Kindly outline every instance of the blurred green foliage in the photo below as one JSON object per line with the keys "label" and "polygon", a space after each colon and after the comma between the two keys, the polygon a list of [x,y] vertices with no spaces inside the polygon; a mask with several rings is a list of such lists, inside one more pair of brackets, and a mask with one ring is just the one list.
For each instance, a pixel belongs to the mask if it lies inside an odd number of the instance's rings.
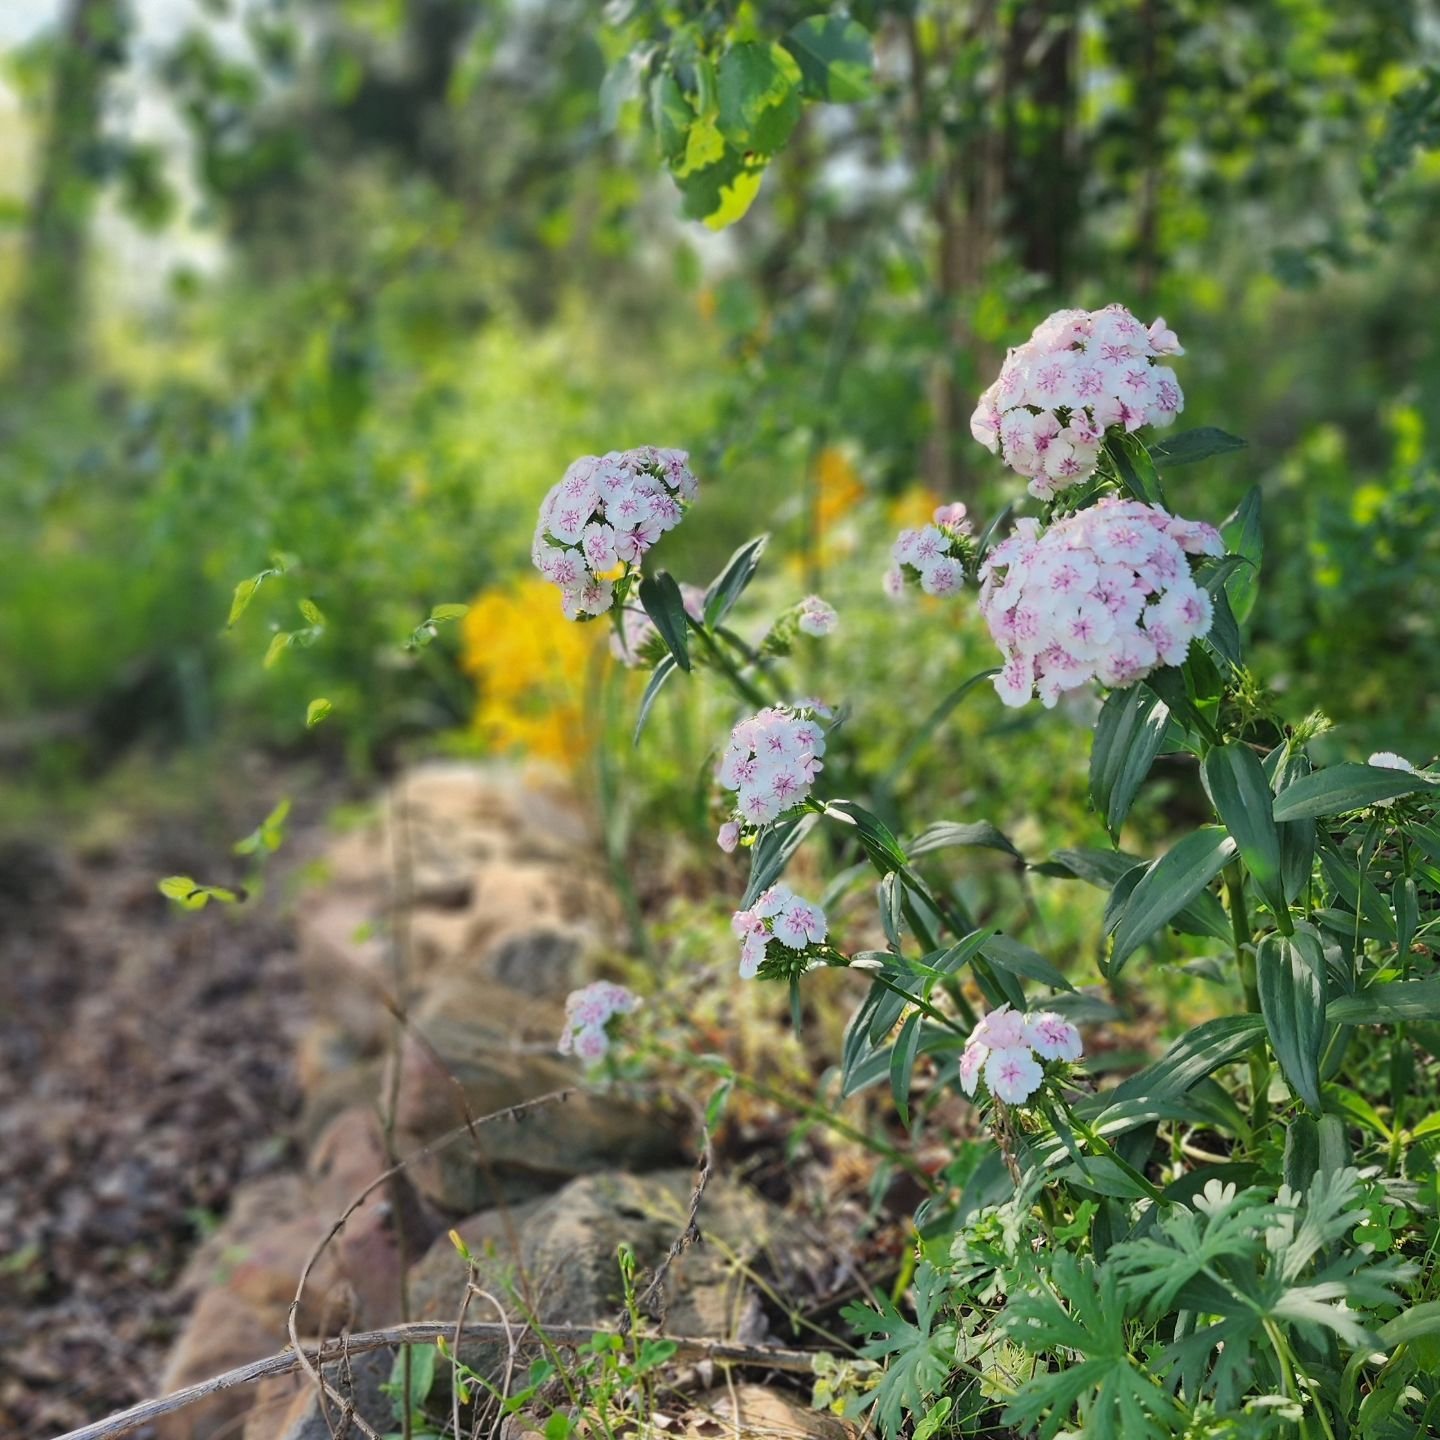
{"label": "blurred green foliage", "polygon": [[[705,522],[678,531],[659,558],[681,578],[711,575],[734,544],[764,524],[807,561],[787,602],[822,581],[859,650],[838,669],[923,708],[987,648],[969,620],[937,616],[934,648],[887,645],[876,587],[893,527],[885,504],[920,483],[987,516],[1010,495],[965,424],[1006,343],[1058,304],[1125,303],[1165,314],[1185,342],[1186,422],[1219,424],[1251,441],[1177,496],[1187,513],[1219,521],[1255,480],[1265,488],[1266,581],[1252,627],[1275,683],[1345,723],[1334,744],[1434,751],[1437,661],[1436,299],[1437,196],[1434,16],[1422,0],[1353,7],[1311,0],[1002,3],[629,3],[598,11],[579,0],[521,4],[216,1],[189,30],[143,50],[120,25],[87,67],[74,63],[84,0],[69,0],[70,23],[20,56],[37,139],[70,114],[69,147],[33,146],[28,204],[0,257],[0,293],[12,299],[0,433],[0,757],[42,777],[102,763],[136,739],[171,746],[231,732],[283,746],[343,746],[364,766],[400,737],[463,726],[473,698],[450,632],[417,649],[404,643],[432,611],[524,571],[535,503],[574,454],[645,442],[689,446],[703,480]],[[174,251],[167,290],[124,307],[94,282],[112,261],[88,203],[77,212],[86,247],[63,273],[32,263],[48,193],[69,175],[153,227],[182,220],[224,240],[224,268],[202,275]],[[843,453],[869,502],[846,558],[831,564],[816,543],[822,456]],[[186,175],[102,102],[120,74],[169,106],[188,136]],[[1020,724],[979,700],[935,742],[942,773],[960,775],[977,727]],[[718,218],[696,195],[744,174],[748,215],[717,239],[685,217]],[[856,734],[883,751],[905,738],[861,709]],[[235,585],[270,567],[244,615],[225,625]],[[61,289],[41,367],[31,318]],[[1005,752],[1069,773],[1046,742]],[[58,86],[80,83],[93,103],[58,111]],[[307,707],[322,696],[331,717],[307,732]],[[1049,782],[1027,772],[1019,788],[1047,797]],[[1007,778],[977,778],[1003,806]]]}

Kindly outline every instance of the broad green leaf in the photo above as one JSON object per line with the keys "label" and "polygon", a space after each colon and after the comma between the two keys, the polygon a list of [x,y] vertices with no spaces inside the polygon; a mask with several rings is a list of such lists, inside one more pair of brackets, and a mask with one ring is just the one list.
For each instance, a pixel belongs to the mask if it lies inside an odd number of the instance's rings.
{"label": "broad green leaf", "polygon": [[689,130],[696,116],[673,74],[663,71],[652,79],[650,90],[650,117],[662,154],[667,162],[673,165],[686,153]]}
{"label": "broad green leaf", "polygon": [[[1280,837],[1283,892],[1287,902],[1293,904],[1305,893],[1311,878],[1316,850],[1317,834],[1316,823],[1312,817],[1278,822],[1277,829]],[[1290,752],[1288,745],[1282,745],[1266,757],[1265,767],[1273,772],[1272,790],[1277,795],[1311,771],[1310,760],[1302,751]]]}
{"label": "broad green leaf", "polygon": [[1110,974],[1115,975],[1137,948],[1173,919],[1176,914],[1198,897],[1235,853],[1235,841],[1219,826],[1205,826],[1182,839],[1164,856],[1152,864],[1133,890],[1115,932],[1110,961]]}
{"label": "broad green leaf", "polygon": [[725,139],[739,150],[771,155],[783,145],[800,114],[799,84],[801,75],[793,58],[782,47],[756,42],[744,42],[733,45],[720,60],[717,77],[718,127]]}
{"label": "broad green leaf", "polygon": [[1096,725],[1092,747],[1089,775],[1091,801],[1112,837],[1117,837],[1135,797],[1162,746],[1170,716],[1169,709],[1154,691],[1139,684],[1126,689],[1109,692]]}
{"label": "broad green leaf", "polygon": [[667,653],[657,663],[648,682],[641,701],[634,729],[632,743],[637,746],[654,702],[663,686],[679,668],[673,656]]}
{"label": "broad green leaf", "polygon": [[1392,1318],[1379,1328],[1377,1337],[1382,1347],[1387,1350],[1426,1336],[1440,1334],[1440,1301],[1430,1301],[1413,1306]]}
{"label": "broad green leaf", "polygon": [[248,607],[255,594],[265,578],[275,573],[273,570],[266,570],[241,580],[235,587],[227,620],[227,628],[234,625]]}
{"label": "broad green leaf", "polygon": [[1378,802],[1426,789],[1428,783],[1424,777],[1401,771],[1354,763],[1344,763],[1325,768],[1295,780],[1276,797],[1273,814],[1277,821],[1340,815]]}
{"label": "broad green leaf", "polygon": [[1326,965],[1320,937],[1311,929],[1302,925],[1290,936],[1271,934],[1262,939],[1256,951],[1256,974],[1262,1012],[1273,1051],[1291,1087],[1312,1112],[1318,1113],[1321,1107],[1319,1065],[1325,1033]]}
{"label": "broad green leaf", "polygon": [[711,584],[706,592],[703,610],[705,625],[712,629],[725,619],[753,578],[769,538],[768,534],[762,534],[743,545],[736,550],[721,573]]}
{"label": "broad green leaf", "polygon": [[1440,979],[1392,981],[1374,984],[1355,994],[1330,1001],[1326,1011],[1327,1018],[1333,1022],[1350,1025],[1381,1023],[1414,1020],[1440,1022]]}
{"label": "broad green leaf", "polygon": [[1318,1126],[1316,1120],[1307,1114],[1293,1117],[1286,1127],[1282,1167],[1283,1181],[1296,1194],[1304,1196],[1320,1167]]}
{"label": "broad green leaf", "polygon": [[292,644],[294,637],[293,633],[281,631],[273,635],[263,660],[263,668],[268,669],[273,667],[287,648]]}
{"label": "broad green leaf", "polygon": [[312,626],[319,626],[325,624],[325,617],[314,600],[308,597],[299,600],[299,609],[304,619]]}
{"label": "broad green leaf", "polygon": [[686,632],[688,620],[679,586],[669,572],[661,571],[655,575],[644,577],[639,585],[638,598],[680,668],[688,672],[691,668]]}
{"label": "broad green leaf", "polygon": [[959,847],[982,847],[1000,851],[1023,863],[1024,858],[1010,840],[996,827],[987,821],[969,823],[951,822],[938,822],[930,826],[905,847],[912,858],[946,848]]}
{"label": "broad green leaf", "polygon": [[1174,1042],[1162,1058],[1122,1083],[1110,1094],[1112,1102],[1137,1099],[1158,1099],[1181,1094],[1217,1069],[1250,1049],[1265,1033],[1265,1020],[1257,1014],[1220,1017],[1197,1026]]}
{"label": "broad green leaf", "polygon": [[1170,468],[1199,461],[1221,454],[1229,453],[1246,447],[1246,441],[1214,427],[1200,427],[1177,434],[1150,449],[1156,462]]}
{"label": "broad green leaf", "polygon": [[[716,130],[704,131],[707,122],[698,120],[691,130],[686,165],[675,173],[682,193],[682,211],[689,218],[702,221],[711,229],[723,229],[743,216],[758,193],[763,175],[763,162],[758,164],[725,144]],[[695,165],[688,163],[692,152],[696,155],[709,152],[696,144],[696,135],[702,132],[713,137],[722,146],[710,163]]]}
{"label": "broad green leaf", "polygon": [[1225,584],[1225,575],[1218,568],[1201,580],[1202,586],[1210,592],[1212,600],[1212,624],[1203,641],[1219,658],[1236,669],[1243,665],[1243,643],[1238,624],[1231,609]]}
{"label": "broad green leaf", "polygon": [[844,103],[861,100],[871,95],[873,58],[869,34],[856,22],[842,16],[815,15],[794,26],[780,42],[794,57],[800,68],[804,93],[813,100]]}
{"label": "broad green leaf", "polygon": [[1241,627],[1247,622],[1258,596],[1260,569],[1263,558],[1262,503],[1261,492],[1258,484],[1250,489],[1235,511],[1220,527],[1229,554],[1241,557],[1248,563],[1235,571],[1224,583],[1235,619]]}
{"label": "broad green leaf", "polygon": [[1244,743],[1233,742],[1211,749],[1202,765],[1202,777],[1217,813],[1239,848],[1240,855],[1261,893],[1276,916],[1282,930],[1289,930],[1290,924],[1283,886],[1280,834],[1272,815],[1272,791],[1259,759]]}
{"label": "broad green leaf", "polygon": [[323,722],[330,714],[333,708],[332,703],[329,699],[321,697],[312,700],[307,704],[305,723],[307,728],[313,728]]}
{"label": "broad green leaf", "polygon": [[[1081,879],[1100,888],[1112,891],[1133,870],[1146,864],[1141,858],[1123,851],[1111,851],[1088,847],[1056,850],[1048,862],[1032,867],[1039,873],[1052,876],[1066,875]],[[1172,927],[1184,933],[1229,940],[1232,932],[1225,911],[1216,897],[1205,891],[1176,913],[1170,923]],[[1118,909],[1112,920],[1118,926],[1120,916]]]}

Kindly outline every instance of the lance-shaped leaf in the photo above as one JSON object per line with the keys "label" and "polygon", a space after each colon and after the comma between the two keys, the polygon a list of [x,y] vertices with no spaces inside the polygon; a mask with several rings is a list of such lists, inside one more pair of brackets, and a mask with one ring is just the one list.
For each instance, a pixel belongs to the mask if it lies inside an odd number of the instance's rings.
{"label": "lance-shaped leaf", "polygon": [[678,584],[668,572],[662,571],[655,575],[642,578],[638,593],[640,602],[659,633],[667,648],[681,669],[688,672],[691,668],[686,631],[689,621]]}
{"label": "lance-shaped leaf", "polygon": [[1425,789],[1429,783],[1425,777],[1404,771],[1352,763],[1331,766],[1295,780],[1276,797],[1273,814],[1277,821],[1339,815],[1385,800],[1395,798]]}
{"label": "lance-shaped leaf", "polygon": [[1197,427],[1177,434],[1152,448],[1151,453],[1156,462],[1168,468],[1197,462],[1221,454],[1229,453],[1246,447],[1247,442],[1215,427]]}
{"label": "lance-shaped leaf", "polygon": [[1240,854],[1261,893],[1275,915],[1280,929],[1288,932],[1291,927],[1282,881],[1281,839],[1272,812],[1272,791],[1259,759],[1244,743],[1232,742],[1212,749],[1203,761],[1202,776],[1217,813],[1239,848]]}
{"label": "lance-shaped leaf", "polygon": [[936,822],[911,841],[906,849],[912,858],[943,849],[955,847],[978,847],[998,850],[1023,863],[1024,858],[1009,838],[989,821],[971,822]]}
{"label": "lance-shaped leaf", "polygon": [[[1305,891],[1311,879],[1317,843],[1317,828],[1314,818],[1308,817],[1276,822],[1280,838],[1282,881],[1285,898],[1288,903],[1295,903]],[[1263,766],[1271,777],[1271,787],[1274,794],[1278,795],[1299,779],[1311,773],[1310,761],[1303,751],[1291,751],[1287,744],[1281,744],[1266,757]]]}
{"label": "lance-shaped leaf", "polygon": [[1135,685],[1122,690],[1111,691],[1104,704],[1095,729],[1089,775],[1091,801],[1112,837],[1117,837],[1134,800],[1163,743],[1171,712],[1159,695],[1146,686]]}
{"label": "lance-shaped leaf", "polygon": [[1116,975],[1131,954],[1202,893],[1237,850],[1234,841],[1221,826],[1205,826],[1180,841],[1165,855],[1151,865],[1132,892],[1115,930],[1109,972]]}
{"label": "lance-shaped leaf", "polygon": [[1321,1108],[1319,1065],[1325,1032],[1326,1006],[1326,963],[1319,935],[1307,926],[1301,926],[1290,936],[1271,934],[1262,939],[1256,951],[1256,974],[1262,1013],[1273,1051],[1291,1087],[1311,1111],[1318,1113]]}
{"label": "lance-shaped leaf", "polygon": [[1235,619],[1242,627],[1249,617],[1258,596],[1260,571],[1263,555],[1263,534],[1261,524],[1262,504],[1260,486],[1253,486],[1230,517],[1221,525],[1221,532],[1228,552],[1247,561],[1225,580],[1225,587]]}
{"label": "lance-shaped leaf", "polygon": [[768,534],[762,534],[743,545],[736,550],[721,573],[708,588],[705,597],[703,610],[705,625],[712,629],[727,616],[754,576],[769,538]]}
{"label": "lance-shaped leaf", "polygon": [[[1091,847],[1056,850],[1049,861],[1033,868],[1039,873],[1054,876],[1073,876],[1112,893],[1113,913],[1108,916],[1106,933],[1111,933],[1121,918],[1124,902],[1140,879],[1137,874],[1117,900],[1115,890],[1135,869],[1143,869],[1145,861],[1127,852],[1103,850]],[[1228,918],[1217,897],[1204,891],[1170,919],[1171,927],[1183,933],[1228,940],[1232,934]]]}
{"label": "lance-shaped leaf", "polygon": [[654,702],[663,686],[679,668],[673,656],[668,654],[661,658],[652,673],[642,698],[633,733],[633,744],[638,745],[643,730]]}
{"label": "lance-shaped leaf", "polygon": [[782,819],[764,828],[752,847],[750,875],[740,909],[748,909],[754,905],[761,894],[779,879],[789,862],[819,818],[812,813],[793,819]]}
{"label": "lance-shaped leaf", "polygon": [[1440,1021],[1440,979],[1385,982],[1374,984],[1356,994],[1332,1000],[1327,1009],[1327,1018],[1334,1022],[1349,1025],[1395,1022],[1405,1020]]}
{"label": "lance-shaped leaf", "polygon": [[1217,1069],[1250,1049],[1266,1030],[1262,1016],[1247,1014],[1221,1017],[1204,1022],[1175,1041],[1160,1059],[1116,1087],[1110,1097],[1113,1102],[1145,1098],[1157,1099],[1182,1093]]}

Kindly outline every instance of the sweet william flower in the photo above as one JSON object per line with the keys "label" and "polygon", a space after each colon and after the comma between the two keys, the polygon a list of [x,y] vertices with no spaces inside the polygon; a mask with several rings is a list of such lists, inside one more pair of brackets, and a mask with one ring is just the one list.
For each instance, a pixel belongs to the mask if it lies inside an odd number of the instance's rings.
{"label": "sweet william flower", "polygon": [[735,808],[718,839],[722,848],[769,823],[808,797],[815,777],[823,767],[826,734],[818,719],[828,717],[828,710],[814,701],[801,701],[793,706],[769,707],[735,726],[717,769],[722,786],[736,792]]}
{"label": "sweet william flower", "polygon": [[1208,635],[1213,619],[1213,601],[1192,575],[1189,556],[1223,554],[1222,538],[1212,526],[1171,516],[1161,507],[1110,497],[1043,530],[1034,519],[1021,519],[1012,534],[989,553],[980,569],[980,609],[1005,660],[994,686],[1004,704],[1020,707],[1037,694],[1047,708],[1056,704],[1061,694],[1095,679],[1118,689],[1134,684],[1159,666],[1181,664],[1192,640]]}
{"label": "sweet william flower", "polygon": [[1174,371],[1160,361],[1184,353],[1174,332],[1159,318],[1148,329],[1123,306],[1113,305],[1098,311],[1057,311],[1036,327],[1029,340],[1009,352],[996,381],[983,394],[971,419],[971,435],[1029,480],[1030,493],[1045,500],[1087,478],[1097,466],[1105,432],[1112,428],[1133,431],[1144,425],[1166,427],[1183,408],[1183,396]]}
{"label": "sweet william flower", "polygon": [[835,609],[820,597],[812,594],[800,602],[797,624],[801,632],[813,637],[823,637],[833,633],[838,624],[838,615]]}
{"label": "sweet william flower", "polygon": [[1080,1059],[1084,1051],[1078,1030],[1056,1012],[1020,1013],[1003,1004],[978,1020],[962,1052],[958,1068],[961,1087],[965,1095],[974,1097],[982,1079],[993,1097],[1008,1104],[1024,1104],[1037,1092],[1045,1080],[1044,1061],[1074,1061]]}
{"label": "sweet william flower", "polygon": [[828,925],[823,909],[805,900],[784,884],[777,884],[765,891],[750,909],[734,912],[731,931],[742,941],[739,972],[742,978],[754,978],[768,961],[770,974],[780,979],[803,973],[828,935]]}
{"label": "sweet william flower", "polygon": [[900,598],[908,584],[918,584],[926,594],[946,596],[956,593],[963,585],[966,562],[973,553],[973,527],[963,503],[955,502],[935,508],[930,524],[901,531],[892,548],[893,565],[884,577],[884,590],[892,598]]}
{"label": "sweet william flower", "polygon": [[682,519],[686,507],[699,493],[685,451],[642,447],[576,459],[542,502],[531,551],[532,561],[545,579],[561,590],[563,612],[569,620],[589,619],[608,613],[615,602],[615,572],[638,566],[649,549]]}
{"label": "sweet william flower", "polygon": [[609,1042],[606,1026],[614,1015],[632,1013],[640,1004],[639,997],[625,987],[608,981],[598,981],[570,993],[566,1000],[564,1025],[557,1046],[558,1052],[563,1055],[573,1054],[590,1065],[598,1062],[607,1051]]}

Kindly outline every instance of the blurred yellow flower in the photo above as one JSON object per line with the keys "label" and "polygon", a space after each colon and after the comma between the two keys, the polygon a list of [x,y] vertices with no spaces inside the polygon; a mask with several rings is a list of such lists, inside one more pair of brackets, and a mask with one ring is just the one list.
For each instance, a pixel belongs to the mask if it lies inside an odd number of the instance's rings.
{"label": "blurred yellow flower", "polygon": [[934,512],[943,502],[934,491],[924,485],[913,485],[889,503],[887,514],[888,523],[896,529],[921,528],[930,523]]}
{"label": "blurred yellow flower", "polygon": [[481,593],[471,606],[463,622],[462,666],[475,680],[478,697],[471,728],[490,749],[547,760],[572,768],[586,756],[594,737],[586,714],[585,693],[593,657],[608,627],[565,620],[552,587],[533,575]]}
{"label": "blurred yellow flower", "polygon": [[821,534],[825,535],[835,523],[855,508],[865,497],[866,491],[850,458],[838,447],[828,446],[821,450],[816,463],[818,498],[818,521]]}

